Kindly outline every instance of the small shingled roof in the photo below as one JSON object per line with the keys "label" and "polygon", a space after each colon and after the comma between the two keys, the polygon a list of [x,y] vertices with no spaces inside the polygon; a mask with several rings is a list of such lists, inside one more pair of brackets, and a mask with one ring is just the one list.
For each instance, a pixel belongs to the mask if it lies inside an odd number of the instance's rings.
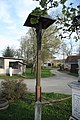
{"label": "small shingled roof", "polygon": [[78,59],[80,59],[80,55],[76,55],[72,56],[68,56],[66,60],[65,59],[65,63],[74,62],[78,62]]}
{"label": "small shingled roof", "polygon": [[55,19],[51,18],[52,17],[48,15],[42,16],[40,17],[38,23],[36,23],[32,24],[31,21],[32,17],[33,19],[37,19],[38,16],[34,15],[30,13],[26,20],[24,24],[24,26],[31,27],[37,28],[36,27],[39,23],[40,21],[42,25],[42,29],[46,29],[47,28],[56,21]]}

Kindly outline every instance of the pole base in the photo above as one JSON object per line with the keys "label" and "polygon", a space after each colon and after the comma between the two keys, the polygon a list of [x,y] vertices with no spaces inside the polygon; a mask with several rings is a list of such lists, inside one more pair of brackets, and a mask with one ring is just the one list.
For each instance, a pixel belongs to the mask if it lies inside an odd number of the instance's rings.
{"label": "pole base", "polygon": [[41,120],[41,108],[42,106],[40,101],[37,101],[35,104],[35,120]]}

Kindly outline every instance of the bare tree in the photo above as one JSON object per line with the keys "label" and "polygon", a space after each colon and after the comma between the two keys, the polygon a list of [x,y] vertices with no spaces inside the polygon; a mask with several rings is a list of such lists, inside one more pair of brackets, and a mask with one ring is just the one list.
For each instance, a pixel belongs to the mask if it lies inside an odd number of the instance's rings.
{"label": "bare tree", "polygon": [[[58,52],[59,47],[61,43],[60,39],[59,38],[58,36],[57,38],[56,30],[55,26],[52,26],[50,27],[46,30],[44,31],[43,29],[42,38],[42,49],[41,47],[42,54],[41,52],[42,63],[44,63],[46,61],[50,60],[55,53]],[[34,73],[36,66],[36,62],[37,46],[36,33],[35,29],[31,29],[33,28],[29,29],[29,30],[25,37],[21,38],[20,44],[20,48],[22,55],[25,60],[27,60],[27,63],[30,63],[30,61],[33,65],[32,69],[32,73]]]}

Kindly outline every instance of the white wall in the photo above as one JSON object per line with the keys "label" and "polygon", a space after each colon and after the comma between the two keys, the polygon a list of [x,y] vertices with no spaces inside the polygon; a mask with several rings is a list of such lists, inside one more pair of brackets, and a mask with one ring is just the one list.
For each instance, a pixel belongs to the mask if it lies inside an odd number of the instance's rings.
{"label": "white wall", "polygon": [[69,71],[71,68],[71,64],[67,63],[64,63],[64,70],[66,67]]}
{"label": "white wall", "polygon": [[[22,60],[10,59],[4,59],[4,68],[0,68],[0,74],[9,74],[9,62],[14,62],[18,61],[23,62]],[[21,70],[19,69],[13,69],[12,72],[14,74],[21,74]]]}
{"label": "white wall", "polygon": [[4,68],[0,68],[0,74],[4,74],[5,72]]}
{"label": "white wall", "polygon": [[78,59],[78,68],[79,80],[80,82],[80,59]]}

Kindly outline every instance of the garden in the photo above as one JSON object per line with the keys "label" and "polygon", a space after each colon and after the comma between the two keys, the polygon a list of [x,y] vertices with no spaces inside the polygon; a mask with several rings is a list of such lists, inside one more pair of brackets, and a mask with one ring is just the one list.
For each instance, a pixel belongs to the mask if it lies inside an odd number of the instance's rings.
{"label": "garden", "polygon": [[[51,77],[55,75],[56,74],[52,74],[50,71],[53,69],[51,68],[44,68],[42,69],[41,70],[41,77],[44,78]],[[33,79],[36,78],[36,72],[32,73],[32,68],[27,68],[25,72],[24,74],[23,72],[23,76],[29,79]]]}
{"label": "garden", "polygon": [[[33,93],[29,93],[27,90],[27,88],[23,81],[23,80],[10,79],[6,79],[6,80],[2,82],[2,90],[0,98],[4,98],[8,100],[9,105],[6,109],[0,110],[0,120],[26,120],[24,119],[28,120],[32,120],[34,119],[35,109],[35,94]],[[54,93],[42,93],[42,120],[68,120],[71,114],[72,109],[71,96],[69,95]]]}
{"label": "garden", "polygon": [[[36,72],[32,73],[32,68],[27,68],[24,74],[23,72],[23,75],[11,75],[13,76],[5,75],[0,75],[0,79],[22,79],[27,78],[28,79],[32,79],[36,78]],[[41,77],[44,78],[51,77],[55,75],[56,74],[53,74],[49,71],[53,69],[51,68],[44,68],[42,69],[41,70]]]}
{"label": "garden", "polygon": [[[0,119],[3,120],[34,120],[35,103],[35,97],[33,93],[27,93],[26,96],[26,98],[21,100],[20,99],[13,102],[11,102],[10,101],[9,106],[6,110],[0,111]],[[42,107],[42,120],[54,120],[52,119],[57,120],[68,120],[71,114],[71,97],[70,99],[59,102],[56,103],[56,102],[52,104],[52,102],[50,101],[57,99],[68,97],[68,95],[59,94],[49,93],[51,94],[46,93],[42,94],[43,100],[42,100],[43,102],[45,97],[47,100],[48,101],[51,103],[47,104],[43,104]]]}

